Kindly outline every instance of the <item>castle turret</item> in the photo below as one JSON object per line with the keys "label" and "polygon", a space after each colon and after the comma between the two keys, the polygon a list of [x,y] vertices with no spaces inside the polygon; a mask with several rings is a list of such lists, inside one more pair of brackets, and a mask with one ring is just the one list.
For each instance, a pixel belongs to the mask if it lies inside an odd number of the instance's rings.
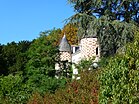
{"label": "castle turret", "polygon": [[61,41],[59,46],[60,56],[60,60],[62,61],[66,61],[71,62],[71,47],[67,40],[66,36],[64,35]]}
{"label": "castle turret", "polygon": [[81,53],[82,57],[81,55],[82,59],[86,58],[86,59],[90,58],[94,56],[95,57],[100,57],[100,49],[99,45],[98,40],[96,37],[93,37],[89,38],[85,38],[81,39],[81,44],[80,42],[81,48]]}

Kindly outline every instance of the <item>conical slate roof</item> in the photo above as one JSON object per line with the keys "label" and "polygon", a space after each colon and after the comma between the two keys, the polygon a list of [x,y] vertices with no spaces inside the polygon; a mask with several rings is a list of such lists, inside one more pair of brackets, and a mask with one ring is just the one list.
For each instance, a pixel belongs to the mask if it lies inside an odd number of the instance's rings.
{"label": "conical slate roof", "polygon": [[59,48],[60,51],[71,52],[71,47],[67,40],[65,35],[64,35],[60,43]]}

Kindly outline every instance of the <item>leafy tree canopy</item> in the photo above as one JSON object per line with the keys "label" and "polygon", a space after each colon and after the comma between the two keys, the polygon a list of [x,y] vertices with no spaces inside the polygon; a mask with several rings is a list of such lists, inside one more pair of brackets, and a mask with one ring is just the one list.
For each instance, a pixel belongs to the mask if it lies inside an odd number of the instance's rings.
{"label": "leafy tree canopy", "polygon": [[74,7],[75,11],[77,11],[79,13],[86,13],[88,15],[92,15],[98,17],[104,16],[108,16],[111,20],[122,20],[128,22],[132,20],[137,21],[135,22],[139,23],[139,15],[138,17],[139,11],[138,12],[139,8],[139,0],[68,0]]}
{"label": "leafy tree canopy", "polygon": [[138,23],[138,17],[139,1],[137,0],[127,0],[129,1],[121,0],[76,0],[67,0],[73,5],[75,12],[76,10],[76,14],[71,17],[70,20],[71,23],[75,23],[78,27],[78,36],[80,39],[86,37],[98,37],[100,43],[101,49],[101,54],[102,56],[106,56],[114,54],[119,47],[121,47],[128,42],[133,40],[134,35],[133,33]]}
{"label": "leafy tree canopy", "polygon": [[73,45],[78,44],[78,40],[77,33],[78,29],[75,25],[68,23],[70,24],[65,25],[63,29],[61,34],[63,38],[64,33],[65,34],[69,43],[69,44]]}
{"label": "leafy tree canopy", "polygon": [[31,91],[32,92],[37,91],[35,92],[40,92],[41,94],[45,92],[46,91],[52,91],[56,90],[59,86],[61,81],[55,78],[55,69],[54,71],[55,63],[55,59],[57,55],[58,51],[57,44],[57,36],[58,38],[61,31],[60,29],[53,29],[53,30],[42,32],[40,33],[40,37],[35,40],[34,40],[29,49],[27,53],[29,60],[26,65],[25,73],[26,79],[25,77],[25,82],[26,82],[28,86]]}
{"label": "leafy tree canopy", "polygon": [[134,104],[138,103],[139,99],[138,97],[139,93],[138,87],[139,85],[139,64],[139,31],[136,31],[135,38],[133,42],[126,45],[125,46],[126,48],[125,53],[121,53],[116,55],[115,57],[111,57],[107,65],[103,69],[99,77],[100,77],[100,90],[99,99],[99,103],[115,103],[119,104],[121,103],[128,104],[126,103]]}
{"label": "leafy tree canopy", "polygon": [[0,74],[4,74],[5,75],[19,71],[23,71],[24,67],[25,69],[25,64],[27,61],[26,54],[25,54],[29,47],[31,43],[30,41],[21,41],[18,43],[13,42],[6,44],[8,45],[5,45],[1,46],[1,51],[0,53],[1,61],[0,63],[3,70],[1,70],[2,72]]}

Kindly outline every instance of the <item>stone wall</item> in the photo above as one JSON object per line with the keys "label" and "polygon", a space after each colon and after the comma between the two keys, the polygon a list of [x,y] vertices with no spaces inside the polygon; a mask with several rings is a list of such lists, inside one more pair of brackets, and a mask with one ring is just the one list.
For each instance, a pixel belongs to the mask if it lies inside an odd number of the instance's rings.
{"label": "stone wall", "polygon": [[88,59],[94,56],[100,56],[100,49],[97,38],[85,38],[81,39],[81,44],[80,42],[81,50],[81,55],[82,59],[86,59],[84,58]]}
{"label": "stone wall", "polygon": [[68,60],[66,61],[71,62],[71,53],[69,52],[60,52],[60,59],[61,61],[65,61]]}

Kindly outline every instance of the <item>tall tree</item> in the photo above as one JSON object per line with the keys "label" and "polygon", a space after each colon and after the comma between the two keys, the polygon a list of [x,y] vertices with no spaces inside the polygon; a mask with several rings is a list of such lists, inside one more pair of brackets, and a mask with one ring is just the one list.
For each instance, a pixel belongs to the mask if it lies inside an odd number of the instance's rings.
{"label": "tall tree", "polygon": [[58,50],[56,43],[55,45],[56,38],[59,34],[60,30],[58,29],[54,29],[54,30],[43,32],[40,33],[40,37],[34,40],[34,41],[31,45],[27,53],[29,60],[26,65],[26,69],[25,76],[26,76],[25,81],[29,87],[30,90],[33,91],[37,91],[41,93],[43,93],[47,91],[48,90],[56,90],[54,89],[58,88],[58,84],[59,84],[55,78],[54,79],[55,73],[55,69],[54,71],[55,65],[55,60]]}
{"label": "tall tree", "polygon": [[[58,46],[61,39],[61,31],[62,33],[61,29],[57,29],[53,28],[55,29],[49,31],[48,33],[47,40],[49,40],[52,44],[54,46]],[[45,33],[44,32],[44,34],[45,34]]]}
{"label": "tall tree", "polygon": [[0,75],[3,75],[4,73],[4,75],[8,73],[8,70],[6,70],[6,64],[4,58],[2,54],[2,50],[4,46],[0,44]]}
{"label": "tall tree", "polygon": [[66,24],[63,29],[61,33],[62,37],[61,38],[65,35],[66,35],[67,39],[69,43],[69,44],[74,45],[78,44],[78,40],[77,33],[78,30],[76,26],[72,24]]}
{"label": "tall tree", "polygon": [[[134,36],[133,32],[135,27],[136,27],[134,22],[131,22],[132,20],[136,22],[138,19],[139,0],[131,0],[127,1],[123,0],[81,0],[68,0],[74,8],[77,13],[70,18],[70,22],[77,24],[78,28],[78,34],[80,38],[96,36],[99,40],[101,48],[101,53],[103,56],[107,56],[115,53],[118,48],[122,46],[126,43],[133,40],[133,36]],[[135,5],[136,5],[136,7],[132,6]]]}
{"label": "tall tree", "polygon": [[139,82],[139,69],[138,65],[139,61],[139,30],[135,30],[135,37],[134,41],[130,43],[125,45],[126,49],[124,53],[120,53],[115,56],[116,57],[111,57],[105,67],[104,66],[101,72],[102,72],[99,76],[100,85],[99,98],[99,103],[102,104],[115,104],[113,103],[122,104],[137,104],[138,100],[139,102],[139,96],[138,98],[139,92],[138,88]]}
{"label": "tall tree", "polygon": [[25,67],[25,65],[27,61],[26,52],[28,49],[31,43],[32,42],[26,41],[21,41],[18,43],[13,42],[6,44],[8,45],[3,45],[2,49],[1,50],[0,56],[2,60],[3,66],[2,66],[4,69],[6,73],[4,74],[16,73],[18,71],[23,71]]}
{"label": "tall tree", "polygon": [[12,43],[9,43],[3,47],[2,52],[2,57],[3,57],[6,64],[6,69],[4,70],[8,70],[8,74],[14,72],[15,72],[15,69],[17,71],[15,67],[17,66],[15,66],[16,60],[16,56],[18,53],[17,44],[14,42],[10,42]]}
{"label": "tall tree", "polygon": [[88,15],[93,15],[97,17],[106,16],[107,16],[112,20],[123,20],[127,22],[131,21],[132,20],[137,21],[135,22],[139,23],[139,0],[68,0],[69,2],[73,4],[75,11],[77,11],[79,13],[86,13]]}

